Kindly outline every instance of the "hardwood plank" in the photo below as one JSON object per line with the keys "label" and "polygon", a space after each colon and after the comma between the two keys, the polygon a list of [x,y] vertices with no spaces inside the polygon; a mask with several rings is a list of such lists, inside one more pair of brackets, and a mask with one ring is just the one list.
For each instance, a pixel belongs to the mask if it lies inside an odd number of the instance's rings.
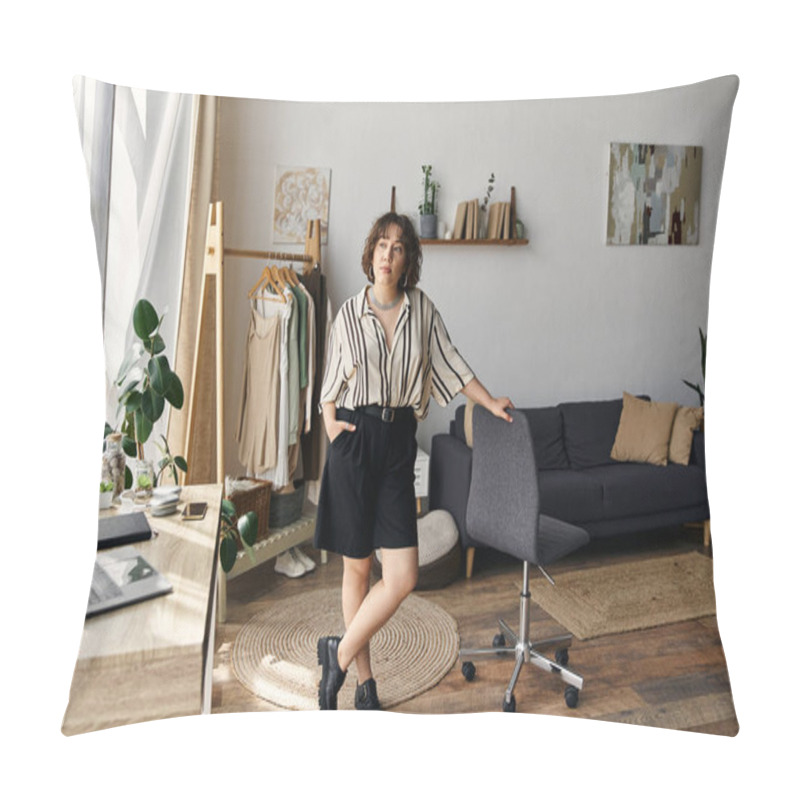
{"label": "hardwood plank", "polygon": [[[569,666],[584,677],[585,683],[577,709],[566,708],[563,695],[565,684],[556,677],[526,664],[515,689],[517,712],[576,717],[680,729],[729,736],[737,735],[738,728],[724,654],[714,616],[680,623],[582,641],[574,639]],[[212,712],[278,710],[240,686],[230,667],[230,647],[242,625],[271,602],[301,592],[341,585],[341,559],[331,554],[329,563],[296,580],[276,574],[272,560],[229,583],[228,623],[218,626]],[[516,561],[493,551],[477,550],[472,579],[460,578],[445,588],[419,593],[451,613],[457,620],[462,646],[487,646],[498,631],[497,616],[503,617],[514,630],[518,619],[522,569]],[[464,680],[459,660],[436,687],[391,709],[404,714],[500,712],[503,696],[514,665],[509,657],[476,660],[477,674],[473,683]],[[676,528],[650,534],[595,541],[549,570],[557,581],[559,572],[703,549],[695,531]],[[544,638],[565,632],[563,628],[535,604],[531,610],[533,638]],[[303,548],[318,562],[314,549]],[[535,571],[533,580],[544,580]]]}

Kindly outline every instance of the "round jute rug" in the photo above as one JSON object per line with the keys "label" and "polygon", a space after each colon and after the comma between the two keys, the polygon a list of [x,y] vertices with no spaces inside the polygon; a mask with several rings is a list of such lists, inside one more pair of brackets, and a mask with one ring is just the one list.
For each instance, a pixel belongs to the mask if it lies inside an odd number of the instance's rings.
{"label": "round jute rug", "polygon": [[[318,686],[322,669],[317,663],[317,641],[320,636],[342,634],[344,630],[340,589],[322,589],[281,600],[256,615],[243,626],[233,644],[231,660],[235,676],[249,691],[277,706],[295,710],[310,710],[318,708]],[[416,696],[437,684],[452,667],[458,656],[459,639],[456,620],[435,603],[412,594],[402,604],[394,616],[371,640],[370,649],[372,667],[382,707],[387,708]],[[353,709],[357,670],[352,664],[338,699],[338,709]]]}

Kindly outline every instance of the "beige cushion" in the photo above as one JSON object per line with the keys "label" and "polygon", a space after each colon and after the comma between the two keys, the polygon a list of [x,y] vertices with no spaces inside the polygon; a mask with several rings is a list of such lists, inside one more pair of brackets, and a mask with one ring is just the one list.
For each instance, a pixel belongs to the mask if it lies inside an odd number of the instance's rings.
{"label": "beige cushion", "polygon": [[473,412],[475,405],[474,401],[470,399],[467,399],[464,416],[465,440],[468,447],[473,448],[473,423],[472,425],[473,417]]}
{"label": "beige cushion", "polygon": [[694,431],[698,429],[704,420],[704,409],[700,407],[682,407],[677,411],[673,425],[668,456],[670,462],[688,465],[690,457]]}
{"label": "beige cushion", "polygon": [[628,393],[624,393],[621,417],[611,455],[612,459],[619,461],[641,462],[664,466],[668,463],[669,446],[673,424],[678,407],[678,403],[660,403],[642,400]]}

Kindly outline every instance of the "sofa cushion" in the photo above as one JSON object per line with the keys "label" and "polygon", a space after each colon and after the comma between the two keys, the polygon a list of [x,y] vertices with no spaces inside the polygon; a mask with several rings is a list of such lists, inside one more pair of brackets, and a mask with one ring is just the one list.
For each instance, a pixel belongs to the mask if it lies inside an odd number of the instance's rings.
{"label": "sofa cushion", "polygon": [[544,407],[531,409],[521,409],[528,421],[533,439],[534,448],[537,470],[569,470],[569,463],[564,447],[562,418],[559,409],[555,407]]}
{"label": "sofa cushion", "polygon": [[640,462],[663,466],[667,466],[671,432],[678,407],[677,403],[661,403],[642,400],[626,392],[623,395],[623,405],[618,427],[611,453],[611,458],[617,461]]}
{"label": "sofa cushion", "polygon": [[562,413],[565,449],[571,468],[580,469],[615,463],[611,458],[611,452],[622,412],[622,398],[613,400],[572,402],[562,403],[558,407]]}
{"label": "sofa cushion", "polygon": [[463,404],[456,408],[454,423],[451,423],[451,428],[450,433],[458,438],[462,442],[466,444],[465,427],[465,405]]}
{"label": "sofa cushion", "polygon": [[[520,409],[525,415],[530,427],[534,443],[534,453],[538,470],[547,469],[569,469],[569,463],[564,448],[562,418],[557,407],[542,407],[544,408]],[[472,447],[472,411],[475,404],[470,400],[456,409],[455,421],[450,431],[468,446]]]}
{"label": "sofa cushion", "polygon": [[604,509],[602,483],[584,472],[572,470],[541,470],[538,472],[540,495],[540,513],[576,524],[602,518]]}
{"label": "sofa cushion", "polygon": [[670,462],[686,465],[690,463],[694,433],[701,425],[704,411],[702,407],[680,407],[677,412],[674,421],[670,440],[668,457]]}
{"label": "sofa cushion", "polygon": [[697,506],[708,502],[704,472],[697,466],[668,465],[664,467],[648,464],[618,463],[611,466],[602,466],[584,470],[583,474],[601,485],[603,497],[603,518],[608,519],[658,513],[670,510]]}

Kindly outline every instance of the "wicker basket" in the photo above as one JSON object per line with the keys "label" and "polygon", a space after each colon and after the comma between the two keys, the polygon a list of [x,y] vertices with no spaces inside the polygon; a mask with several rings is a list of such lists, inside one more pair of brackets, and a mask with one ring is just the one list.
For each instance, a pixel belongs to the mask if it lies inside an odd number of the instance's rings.
{"label": "wicker basket", "polygon": [[271,529],[286,527],[299,519],[302,513],[306,492],[306,485],[304,481],[297,481],[295,491],[288,493],[274,493],[271,501],[269,525]]}
{"label": "wicker basket", "polygon": [[228,498],[235,505],[237,514],[240,516],[250,511],[255,512],[258,518],[258,524],[256,541],[260,541],[269,537],[269,524],[272,486],[271,482],[248,477],[242,477],[235,480],[247,481],[258,484],[252,488],[232,491]]}

